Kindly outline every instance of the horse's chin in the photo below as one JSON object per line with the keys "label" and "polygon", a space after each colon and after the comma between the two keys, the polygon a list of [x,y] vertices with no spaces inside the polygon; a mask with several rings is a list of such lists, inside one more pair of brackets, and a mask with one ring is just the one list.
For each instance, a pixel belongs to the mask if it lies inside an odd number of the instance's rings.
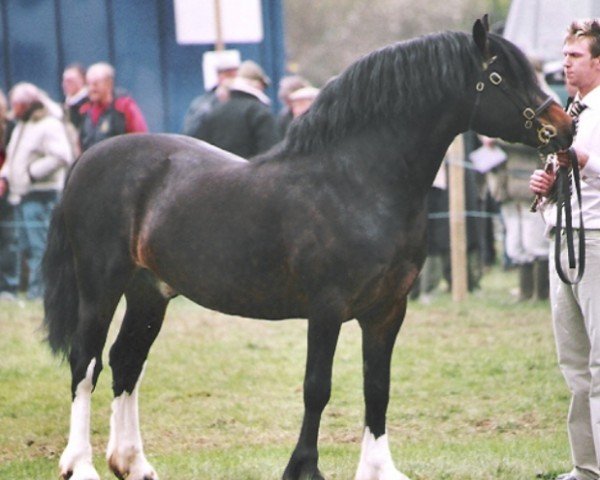
{"label": "horse's chin", "polygon": [[573,139],[571,135],[566,135],[566,136],[558,138],[553,139],[545,145],[538,147],[538,151],[542,154],[547,155],[561,151],[567,150],[571,145]]}

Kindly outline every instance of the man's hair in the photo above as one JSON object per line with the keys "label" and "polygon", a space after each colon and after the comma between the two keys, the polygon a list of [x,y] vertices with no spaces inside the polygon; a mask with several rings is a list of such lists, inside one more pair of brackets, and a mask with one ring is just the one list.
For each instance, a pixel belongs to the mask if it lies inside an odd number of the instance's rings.
{"label": "man's hair", "polygon": [[585,19],[573,21],[567,31],[566,41],[570,41],[575,39],[584,38],[589,39],[590,51],[592,57],[596,57],[600,56],[600,19]]}
{"label": "man's hair", "polygon": [[80,63],[72,63],[65,67],[64,71],[71,70],[75,70],[81,78],[85,81],[86,73],[86,68]]}
{"label": "man's hair", "polygon": [[9,93],[9,97],[12,103],[13,102],[28,104],[31,104],[35,102],[40,102],[42,99],[42,95],[40,90],[34,85],[30,83],[26,82],[20,82],[13,86]]}
{"label": "man's hair", "polygon": [[92,75],[103,78],[109,78],[114,80],[115,76],[115,69],[109,64],[105,62],[99,62],[90,66],[87,71],[87,75]]}

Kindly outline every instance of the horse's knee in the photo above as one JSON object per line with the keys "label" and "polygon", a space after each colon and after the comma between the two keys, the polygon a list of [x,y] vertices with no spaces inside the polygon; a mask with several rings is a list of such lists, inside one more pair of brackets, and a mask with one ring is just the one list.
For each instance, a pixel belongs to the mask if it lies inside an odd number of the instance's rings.
{"label": "horse's knee", "polygon": [[71,375],[72,379],[71,387],[72,397],[74,399],[81,388],[89,389],[90,395],[94,388],[99,376],[103,368],[102,360],[100,356],[88,357],[72,352],[70,356]]}
{"label": "horse's knee", "polygon": [[331,394],[331,378],[323,379],[313,375],[306,376],[304,383],[304,398],[305,406],[308,410],[315,411],[322,411],[329,401]]}

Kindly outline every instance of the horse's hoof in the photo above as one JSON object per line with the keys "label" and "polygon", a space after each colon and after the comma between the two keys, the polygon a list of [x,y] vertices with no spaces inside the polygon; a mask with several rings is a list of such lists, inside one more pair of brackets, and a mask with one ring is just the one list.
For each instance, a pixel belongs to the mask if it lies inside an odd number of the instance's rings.
{"label": "horse's hoof", "polygon": [[100,478],[94,467],[90,465],[86,465],[85,467],[79,466],[72,470],[65,470],[60,472],[60,480],[100,480]]}
{"label": "horse's hoof", "polygon": [[322,473],[318,470],[307,471],[303,471],[297,476],[293,476],[286,472],[282,478],[282,480],[326,480]]}

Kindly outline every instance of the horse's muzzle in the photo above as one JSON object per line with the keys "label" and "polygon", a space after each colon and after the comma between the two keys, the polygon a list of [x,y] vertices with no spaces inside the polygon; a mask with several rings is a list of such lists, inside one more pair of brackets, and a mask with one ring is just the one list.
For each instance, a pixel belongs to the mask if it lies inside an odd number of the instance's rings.
{"label": "horse's muzzle", "polygon": [[537,131],[538,150],[545,155],[559,151],[565,150],[569,148],[573,140],[573,130],[571,117],[563,111],[559,105],[555,104],[550,107],[543,119],[539,119],[539,124]]}

